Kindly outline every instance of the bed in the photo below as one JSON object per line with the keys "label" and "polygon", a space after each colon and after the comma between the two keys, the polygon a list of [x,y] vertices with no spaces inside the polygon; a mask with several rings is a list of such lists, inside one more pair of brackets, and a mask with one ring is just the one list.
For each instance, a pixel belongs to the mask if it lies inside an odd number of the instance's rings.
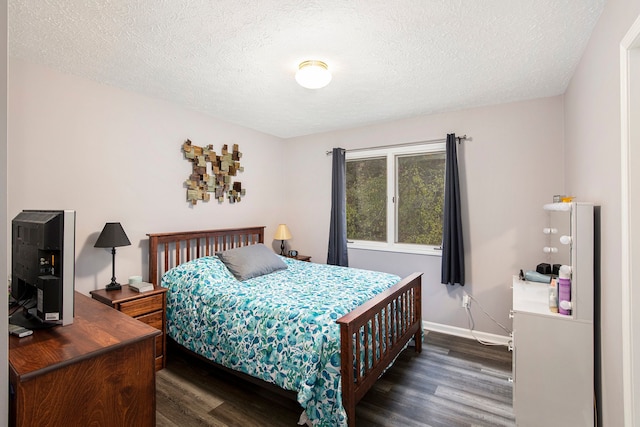
{"label": "bed", "polygon": [[[149,281],[167,288],[167,333],[170,338],[188,350],[216,364],[294,392],[308,419],[315,425],[355,425],[355,406],[402,350],[413,340],[416,352],[420,352],[422,340],[421,317],[421,273],[415,273],[403,279],[390,274],[304,262],[274,255],[286,268],[242,281],[236,280],[223,263],[224,255],[249,246],[251,250],[264,246],[264,226],[216,230],[149,234]],[[266,299],[274,297],[277,302],[268,313]],[[325,287],[321,292],[316,292],[321,281]]]}

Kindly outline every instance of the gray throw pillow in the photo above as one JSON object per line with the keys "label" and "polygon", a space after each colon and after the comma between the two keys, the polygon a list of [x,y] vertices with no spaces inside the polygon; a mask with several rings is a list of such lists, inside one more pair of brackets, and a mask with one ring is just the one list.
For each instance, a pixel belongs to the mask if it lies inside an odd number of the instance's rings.
{"label": "gray throw pillow", "polygon": [[242,281],[287,268],[287,264],[273,252],[263,244],[254,244],[216,253],[216,255],[225,265],[238,280]]}

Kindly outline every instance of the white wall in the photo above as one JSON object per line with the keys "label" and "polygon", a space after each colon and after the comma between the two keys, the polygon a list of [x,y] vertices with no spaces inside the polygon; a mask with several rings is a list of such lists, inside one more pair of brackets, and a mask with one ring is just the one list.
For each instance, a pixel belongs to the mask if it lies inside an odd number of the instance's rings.
{"label": "white wall", "polygon": [[565,95],[565,116],[566,152],[565,163],[567,191],[602,206],[602,247],[601,251],[602,277],[601,325],[602,331],[602,377],[603,399],[602,405],[603,425],[612,426],[623,426],[622,371],[621,298],[620,191],[620,70],[619,47],[622,39],[640,12],[640,3],[636,1],[617,0],[608,2],[592,35],[590,41]]}
{"label": "white wall", "polygon": [[[120,221],[133,245],[116,249],[116,278],[125,284],[129,276],[141,274],[146,278],[148,273],[146,233],[259,225],[267,226],[267,244],[281,219],[285,170],[279,163],[284,144],[280,139],[237,126],[163,102],[9,58],[8,215],[11,220],[21,209],[73,209],[77,210],[76,243],[76,289],[84,293],[103,287],[111,281],[111,250],[92,247],[106,221]],[[187,203],[184,182],[190,174],[191,166],[181,153],[181,145],[188,137],[196,145],[212,144],[218,150],[224,144],[238,143],[243,156],[241,162],[245,169],[238,177],[248,192],[240,203],[199,202],[195,207]]]}
{"label": "white wall", "polygon": [[[542,251],[544,241],[542,231],[546,218],[541,206],[552,201],[553,195],[563,193],[563,101],[561,96],[543,99],[414,118],[360,128],[296,138],[287,141],[287,168],[290,179],[288,188],[285,218],[294,237],[290,244],[301,253],[311,255],[316,262],[326,262],[330,207],[331,157],[325,153],[333,147],[355,148],[444,138],[447,133],[466,134],[473,138],[459,145],[459,163],[464,209],[463,224],[466,231],[465,246],[467,283],[464,287],[440,285],[440,257],[349,250],[350,266],[393,272],[403,276],[413,271],[423,271],[423,320],[463,328],[467,328],[467,319],[460,305],[462,290],[474,295],[483,307],[501,323],[510,327],[508,313],[511,307],[511,277],[521,269],[535,269],[536,264],[547,261]],[[473,309],[477,330],[502,335],[507,334],[482,314],[477,308]]]}

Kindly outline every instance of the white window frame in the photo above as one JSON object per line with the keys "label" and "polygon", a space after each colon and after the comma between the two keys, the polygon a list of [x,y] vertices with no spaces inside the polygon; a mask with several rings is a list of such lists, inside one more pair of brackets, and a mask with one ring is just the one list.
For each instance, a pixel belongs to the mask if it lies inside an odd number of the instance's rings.
{"label": "white window frame", "polygon": [[346,161],[385,157],[387,162],[387,242],[380,242],[357,240],[348,240],[348,249],[357,249],[431,255],[442,256],[442,249],[440,245],[432,245],[397,243],[396,198],[397,193],[396,170],[397,164],[396,160],[397,156],[436,153],[446,153],[446,142],[440,141],[421,144],[379,148],[351,151],[346,151]]}

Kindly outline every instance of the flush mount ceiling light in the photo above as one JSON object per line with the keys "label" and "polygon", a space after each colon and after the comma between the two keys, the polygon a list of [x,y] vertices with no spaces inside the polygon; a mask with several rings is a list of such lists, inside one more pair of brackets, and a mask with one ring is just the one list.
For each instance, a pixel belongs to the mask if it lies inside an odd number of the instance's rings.
{"label": "flush mount ceiling light", "polygon": [[321,61],[313,60],[307,60],[299,64],[299,68],[295,76],[297,82],[302,86],[309,89],[318,89],[327,85],[331,80],[332,76],[328,69],[327,64]]}

